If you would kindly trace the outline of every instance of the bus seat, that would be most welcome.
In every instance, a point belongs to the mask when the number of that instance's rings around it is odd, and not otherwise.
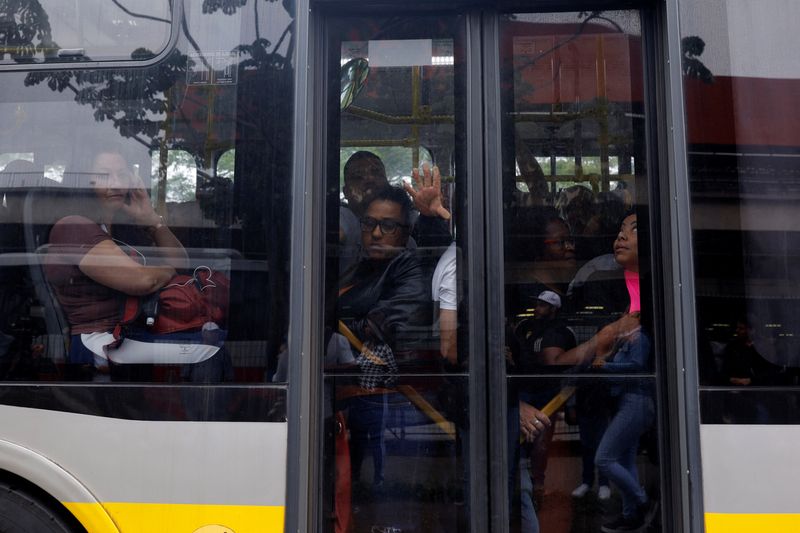
[[[53,224],[64,215],[66,192],[57,182],[43,178],[39,186],[29,189],[24,199],[23,212],[23,231],[25,243],[25,250],[29,257],[28,266],[36,297],[41,306],[47,335],[56,335],[66,341],[69,337],[69,325],[54,293],[44,276],[43,261],[50,230]]]

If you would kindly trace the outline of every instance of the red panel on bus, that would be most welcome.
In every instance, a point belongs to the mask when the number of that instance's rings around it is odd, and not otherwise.
[[[800,147],[800,97],[800,84],[799,80],[716,76],[711,84],[695,79],[685,79],[685,89],[687,136],[690,144],[711,144],[727,146],[737,145],[791,147]]]

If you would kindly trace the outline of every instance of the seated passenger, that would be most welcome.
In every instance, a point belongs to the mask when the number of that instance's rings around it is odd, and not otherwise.
[[[69,363],[92,365],[102,373],[109,370],[109,361],[122,364],[171,363],[197,363],[208,360],[220,351],[218,334],[210,323],[198,337],[199,342],[179,355],[172,353],[177,345],[166,342],[140,347],[134,342],[119,342],[112,333],[121,320],[123,306],[129,296],[152,295],[167,285],[176,273],[176,269],[189,266],[184,248],[153,208],[141,179],[130,171],[125,157],[115,149],[104,149],[93,158],[89,184],[79,184],[68,203],[72,214],[59,219],[50,231],[48,252],[44,267],[46,279],[52,287],[70,325],[71,341],[68,359]],[[159,264],[153,264],[140,249],[146,246],[156,247],[161,251]],[[121,378],[133,376],[127,370],[117,369]]]

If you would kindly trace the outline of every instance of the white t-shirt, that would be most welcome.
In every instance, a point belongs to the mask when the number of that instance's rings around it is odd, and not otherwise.
[[[434,302],[439,302],[439,308],[447,310],[457,310],[458,297],[457,284],[457,251],[455,243],[453,241],[440,258],[435,269],[432,279],[432,298]]]

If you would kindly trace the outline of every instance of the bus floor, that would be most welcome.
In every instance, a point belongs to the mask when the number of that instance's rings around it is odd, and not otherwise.
[[[352,533],[370,533],[386,531],[394,533],[423,532],[432,531],[450,533],[470,532],[467,496],[459,463],[440,457],[429,457],[394,455],[389,453],[385,462],[385,482],[379,490],[368,483],[372,478],[371,460],[364,461],[360,480],[354,480],[352,488]],[[604,522],[620,513],[621,501],[618,491],[612,488],[612,498],[601,502],[596,495],[597,486],[583,498],[573,498],[570,493],[580,482],[581,462],[578,442],[574,440],[554,440],[550,448],[543,490],[537,490],[537,510],[541,533],[597,533]],[[644,452],[640,452],[638,463],[640,480],[650,496],[657,497],[659,482],[658,468]],[[662,531],[656,519],[647,531],[653,533]],[[518,524],[511,523],[510,533],[521,533]]]

